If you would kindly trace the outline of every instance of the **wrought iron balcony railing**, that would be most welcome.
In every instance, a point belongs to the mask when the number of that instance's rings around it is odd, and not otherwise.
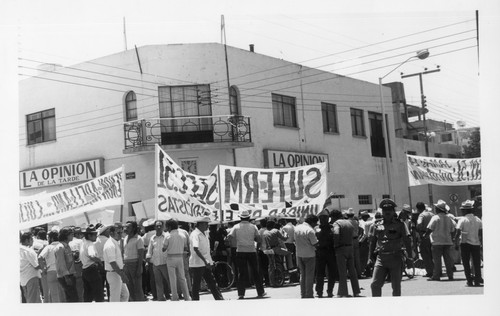
[[[224,116],[207,116],[164,118],[154,118],[137,120],[124,123],[125,149],[157,145],[172,145],[198,143],[251,143],[251,139],[250,118],[243,116],[228,115]]]

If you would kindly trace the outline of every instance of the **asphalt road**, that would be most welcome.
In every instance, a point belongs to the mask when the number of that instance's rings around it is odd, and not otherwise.
[[[441,281],[427,281],[427,277],[420,275],[416,275],[412,280],[403,276],[402,285],[402,296],[428,296],[451,295],[481,295],[484,291],[484,287],[465,287],[466,279],[461,265],[456,265],[457,270],[454,274],[454,281],[448,281],[447,277],[443,277]],[[290,284],[285,283],[283,287],[278,288],[266,287],[265,290],[267,294],[265,298],[258,298],[255,288],[247,288],[244,300],[255,300],[292,299],[300,299],[300,287],[298,283]],[[372,279],[360,279],[361,295],[365,297],[371,297],[370,286]],[[225,299],[234,300],[238,300],[237,290],[233,288],[230,290],[222,292]],[[392,296],[391,284],[386,282],[382,289],[382,296]],[[363,297],[359,298],[338,298],[335,296],[332,298],[314,298],[317,300],[346,300],[344,299],[354,300],[363,299]],[[202,292],[200,295],[200,300],[213,300],[212,295],[208,292]],[[338,287],[337,283],[334,288],[334,294],[336,294]],[[352,289],[348,283],[349,294],[352,294]],[[417,274],[423,274],[417,268]]]

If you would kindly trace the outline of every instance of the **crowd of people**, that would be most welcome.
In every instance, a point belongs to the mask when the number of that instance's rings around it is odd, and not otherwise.
[[[443,258],[447,278],[453,281],[455,269],[454,253],[460,253],[466,279],[466,286],[482,286],[482,221],[475,213],[478,208],[473,200],[464,201],[460,209],[463,216],[453,216],[449,211],[449,206],[441,199],[432,208],[419,201],[415,210],[405,204],[398,213],[396,203],[389,199],[383,199],[376,211],[355,213],[352,208],[342,212],[332,206],[331,199],[327,199],[320,213],[300,219],[279,217],[252,219],[249,212],[245,210],[239,212],[240,221],[223,224],[210,224],[210,217],[199,218],[196,223],[186,223],[171,219],[166,221],[154,220],[118,222],[111,225],[96,224],[85,227],[52,227],[48,233],[44,227],[36,227],[29,231],[20,232],[20,285],[22,302],[32,303],[145,301],[151,299],[157,301],[199,300],[202,279],[215,300],[225,300],[212,272],[215,261],[225,261],[232,267],[238,298],[244,300],[247,289],[254,286],[258,297],[268,296],[264,288],[276,286],[277,261],[288,271],[291,281],[300,281],[300,298],[334,297],[334,286],[338,283],[336,297],[363,297],[358,279],[371,278],[371,297],[381,296],[384,283],[390,279],[393,296],[400,296],[403,259],[423,261],[426,275],[429,281],[441,281]],[[348,278],[352,290],[349,295]]]

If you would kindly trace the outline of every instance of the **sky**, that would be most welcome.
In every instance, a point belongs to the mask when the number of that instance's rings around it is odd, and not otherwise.
[[[405,85],[407,103],[420,106],[420,93],[418,77],[401,79],[400,73],[411,74],[436,69],[438,65],[441,71],[423,76],[423,84],[429,110],[427,117],[456,125],[456,121],[465,121],[467,127],[480,126],[483,146],[484,181],[494,185],[483,186],[484,205],[495,211],[495,200],[490,198],[498,195],[496,181],[500,176],[500,168],[496,167],[498,140],[497,122],[500,115],[500,87],[498,77],[499,62],[500,1],[433,0],[407,1],[331,0],[254,0],[250,1],[208,0],[161,1],[157,0],[132,1],[128,0],[73,0],[1,0],[0,5],[0,92],[5,96],[2,109],[4,121],[0,126],[3,153],[0,165],[3,183],[0,197],[1,211],[16,210],[18,168],[11,168],[18,162],[17,93],[17,81],[34,74],[31,69],[42,63],[55,63],[67,66],[123,51],[125,47],[123,20],[126,21],[127,49],[153,44],[221,42],[221,16],[224,15],[227,45],[247,49],[250,44],[255,44],[255,52],[377,84],[379,78],[383,77],[383,82],[402,81]],[[490,286],[484,297],[467,298],[469,308],[475,304],[483,307],[488,306],[486,299],[497,297]],[[0,286],[0,298],[17,302],[17,292],[10,286]],[[429,49],[430,55],[426,60],[411,59],[396,70],[392,70],[422,49]],[[450,313],[461,314],[464,307],[458,298],[457,303],[446,307]],[[17,223],[16,212],[4,212],[7,222]],[[475,9],[479,10],[479,60],[475,15]],[[311,313],[310,305],[299,305],[294,312]],[[16,248],[13,242],[7,251],[15,254]],[[426,303],[435,302],[443,298],[426,298]],[[421,314],[421,310],[407,310],[409,314]],[[485,258],[491,259],[491,252],[485,252]],[[366,303],[359,301],[358,306],[367,307]],[[137,312],[139,306],[129,305]],[[14,236],[17,229],[12,225]]]
[[[464,121],[467,127],[480,126],[481,114],[479,107],[479,62],[475,7],[458,5],[430,10],[424,7],[394,7],[390,10],[370,9],[369,4],[363,12],[357,6],[345,7],[335,5],[335,1],[307,1],[318,5],[305,6],[303,1],[253,1],[249,2],[209,1],[189,1],[174,3],[163,1],[95,1],[82,1],[68,6],[66,1],[19,1],[22,5],[17,23],[18,80],[35,74],[34,68],[41,63],[54,63],[66,66],[140,46],[154,44],[221,42],[221,16],[225,16],[226,44],[247,50],[250,44],[255,44],[255,52],[378,84],[378,77],[384,77],[383,82],[401,81],[405,84],[406,98],[409,104],[420,106],[420,89],[418,76],[402,79],[399,73],[411,74],[439,68],[440,72],[423,76],[423,87],[429,111],[427,118],[454,123]],[[402,63],[422,49],[428,49],[431,55],[425,60],[412,59],[388,75],[398,64]],[[487,13],[479,12],[479,20]]]

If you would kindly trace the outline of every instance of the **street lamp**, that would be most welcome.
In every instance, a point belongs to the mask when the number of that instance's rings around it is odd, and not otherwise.
[[[417,58],[423,60],[429,56],[429,52],[426,48],[425,50],[416,51],[416,55],[410,57],[401,63],[393,69],[388,73],[382,77],[379,77],[379,81],[380,101],[382,113],[382,130],[383,134],[385,151],[386,159],[386,165],[388,181],[389,196],[392,198],[392,187],[390,166],[389,147],[388,134],[387,126],[385,118],[385,109],[383,97],[382,80],[405,63],[414,58]]]

